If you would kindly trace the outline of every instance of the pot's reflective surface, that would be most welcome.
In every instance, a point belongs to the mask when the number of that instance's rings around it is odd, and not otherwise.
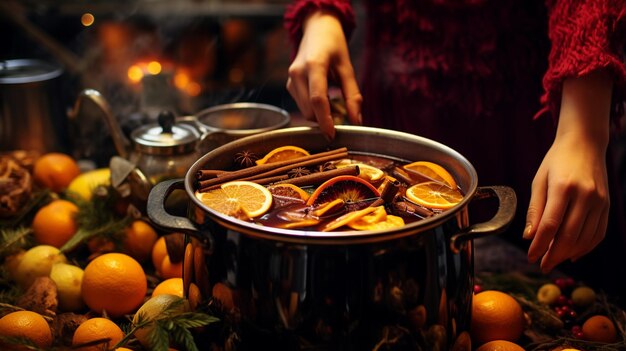
[[[469,330],[470,304],[473,288],[472,241],[464,243],[457,254],[449,249],[451,234],[459,231],[456,218],[433,229],[414,235],[374,244],[354,245],[306,245],[283,243],[255,238],[214,225],[209,221],[200,227],[202,233],[211,233],[211,249],[207,250],[208,284],[197,282],[199,286],[208,286],[217,303],[211,310],[224,318],[224,324],[211,330],[202,338],[201,342],[234,343],[238,349],[269,349],[288,350],[313,349],[336,350],[373,350],[379,348],[399,350],[446,350],[457,340],[460,334]],[[193,218],[198,224],[203,218]],[[465,217],[460,212],[457,219]]]

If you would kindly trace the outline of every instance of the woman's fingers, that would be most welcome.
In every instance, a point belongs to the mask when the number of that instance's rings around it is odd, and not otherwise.
[[[531,263],[535,262],[545,254],[552,243],[563,221],[564,215],[570,203],[570,196],[567,190],[552,183],[547,191],[547,196],[545,208],[540,217],[536,232],[528,251],[528,258]]]
[[[331,139],[334,138],[335,132],[333,120],[331,115],[330,102],[328,96],[328,71],[326,67],[322,65],[309,65],[309,79],[308,90],[310,105],[321,130],[324,135]]]
[[[569,203],[569,207],[563,218],[563,220],[551,244],[542,259],[540,267],[542,271],[547,272],[551,271],[555,266],[579,253],[581,248],[580,244],[584,241],[587,236],[592,236],[597,226],[597,215],[590,213],[588,205],[574,200]]]
[[[353,67],[349,60],[337,67],[336,72],[339,78],[345,102],[348,115],[348,120],[353,124],[362,125],[361,106],[363,99],[356,80]]]
[[[294,62],[289,69],[289,77],[287,81],[286,88],[296,103],[303,117],[309,120],[313,120],[314,116],[312,108],[310,104],[308,90],[308,78],[305,70],[301,68]]]

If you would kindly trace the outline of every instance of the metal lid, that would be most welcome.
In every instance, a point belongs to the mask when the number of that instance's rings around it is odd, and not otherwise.
[[[32,59],[17,59],[15,60],[0,60],[0,84],[19,84],[37,82],[53,79],[61,75],[64,70],[59,66],[50,62]]]
[[[133,131],[131,137],[135,144],[135,148],[142,152],[151,154],[162,155],[174,155],[187,153],[194,150],[198,141],[201,140],[201,134],[198,129],[191,125],[186,123],[175,123],[175,118],[172,112],[168,111],[162,111],[158,117],[159,123],[144,126]]]

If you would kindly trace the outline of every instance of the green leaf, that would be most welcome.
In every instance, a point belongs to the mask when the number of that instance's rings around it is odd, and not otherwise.
[[[15,253],[21,249],[29,246],[32,242],[32,229],[24,227],[20,227],[16,228],[6,228],[0,230],[0,259]]]

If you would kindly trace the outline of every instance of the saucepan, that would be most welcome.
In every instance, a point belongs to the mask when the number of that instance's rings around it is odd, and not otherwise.
[[[222,305],[220,326],[206,329],[207,335],[200,339],[212,343],[234,345],[242,349],[299,350],[303,349],[368,350],[382,348],[416,350],[445,350],[454,346],[470,350],[469,329],[474,276],[473,263],[473,240],[483,236],[499,234],[507,228],[514,216],[516,205],[515,191],[506,186],[494,185],[480,186],[474,167],[462,154],[443,144],[419,136],[391,130],[356,126],[337,126],[336,138],[329,142],[317,128],[307,127],[285,128],[242,138],[217,148],[197,160],[189,169],[185,177],[160,183],[151,191],[148,202],[148,215],[159,227],[186,233],[204,245],[200,269],[195,267],[193,279],[201,288],[204,298],[230,302]],[[195,198],[196,174],[201,169],[231,169],[237,154],[246,151],[262,154],[283,145],[295,145],[314,152],[345,146],[351,153],[383,156],[404,162],[421,160],[436,162],[451,172],[465,196],[457,205],[439,214],[394,229],[327,233],[268,227],[244,221],[218,213]],[[185,217],[169,215],[162,204],[174,189],[184,189],[189,199],[188,213]],[[481,205],[493,206],[491,219],[473,222],[469,210]]]

